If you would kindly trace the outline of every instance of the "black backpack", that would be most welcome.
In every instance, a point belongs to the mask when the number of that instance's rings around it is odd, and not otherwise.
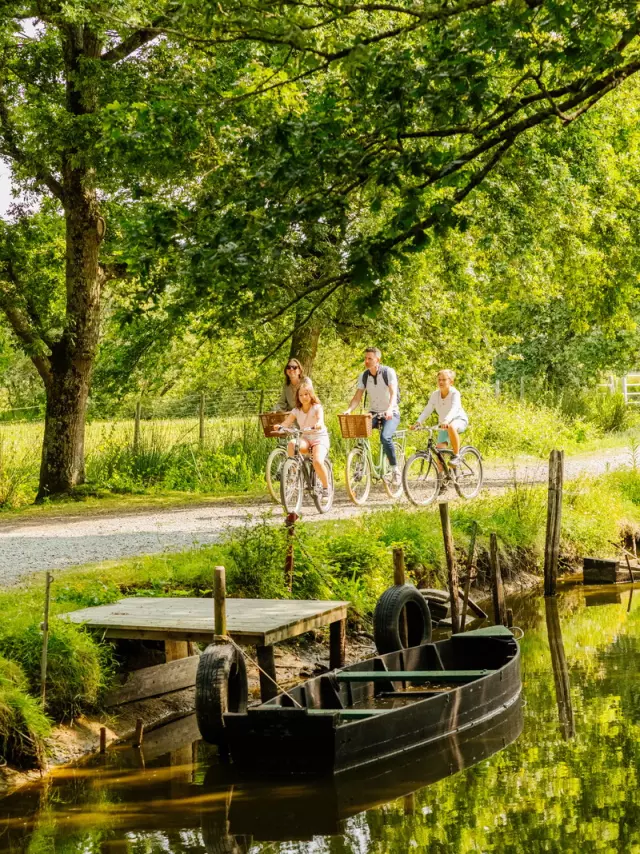
[[[388,388],[389,384],[389,368],[380,364],[378,370],[382,375],[384,383]],[[366,393],[368,380],[371,375],[369,369],[366,369],[362,378]],[[399,405],[401,398],[400,386],[398,381],[397,390],[397,396],[396,403]]]

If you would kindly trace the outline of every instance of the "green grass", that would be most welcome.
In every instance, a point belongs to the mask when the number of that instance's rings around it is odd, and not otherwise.
[[[38,513],[57,513],[62,508],[76,514],[81,506],[102,511],[187,503],[212,495],[233,500],[256,497],[265,493],[264,467],[275,440],[264,438],[255,417],[208,418],[204,444],[199,444],[197,418],[142,422],[140,444],[133,446],[134,421],[89,422],[86,433],[86,484],[78,490],[75,500],[54,501]],[[589,409],[574,400],[572,416],[558,408],[539,406],[505,397],[498,400],[486,390],[465,398],[472,425],[464,439],[478,446],[486,458],[510,459],[523,455],[545,457],[554,446],[571,453],[637,443],[637,434],[623,432],[635,416],[612,399]],[[26,507],[32,502],[37,488],[42,424],[0,423],[0,509],[6,512]],[[349,443],[340,436],[336,416],[328,414],[335,476],[340,480]],[[408,452],[425,440],[423,435],[408,434]],[[406,409],[403,423],[410,424],[418,413]],[[603,426],[615,427],[614,432],[604,434]],[[373,437],[374,453],[377,457],[377,436]]]

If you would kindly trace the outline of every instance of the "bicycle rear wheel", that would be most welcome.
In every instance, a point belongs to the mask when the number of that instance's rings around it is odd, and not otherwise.
[[[371,485],[371,475],[368,457],[363,447],[354,447],[349,453],[347,457],[346,468],[346,487],[349,498],[357,505],[361,505],[365,503],[368,497]]]
[[[470,446],[461,449],[459,456],[460,461],[456,469],[454,477],[455,488],[460,497],[467,499],[474,498],[479,492],[482,486],[483,480],[483,471],[482,460],[479,452],[474,448]]]
[[[417,506],[428,506],[435,500],[439,492],[441,481],[441,476],[433,460],[429,454],[420,450],[409,457],[404,467],[402,476],[405,493],[411,502]]]
[[[294,513],[299,514],[302,506],[303,492],[304,487],[303,482],[303,475],[300,461],[294,457],[286,460],[283,465],[281,475],[280,489],[281,493],[281,502],[287,513]]]
[[[280,484],[283,465],[287,458],[287,453],[286,448],[278,445],[269,455],[267,460],[265,473],[268,490],[274,502],[280,503],[281,499],[280,492]]]
[[[313,500],[318,512],[325,514],[331,509],[334,498],[334,481],[332,467],[330,460],[326,458],[325,465],[327,470],[329,487],[328,491],[328,495],[325,499],[317,490],[317,487],[320,482],[316,474],[313,480]]]
[[[404,468],[405,460],[404,452],[399,442],[394,441],[394,445],[398,469],[400,473],[397,484],[393,484],[389,479],[390,475],[390,464],[385,455],[383,459],[383,486],[389,497],[397,499],[401,497],[403,492],[403,483],[401,474]]]

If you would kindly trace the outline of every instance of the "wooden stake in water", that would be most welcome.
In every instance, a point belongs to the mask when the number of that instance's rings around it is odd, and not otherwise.
[[[555,596],[559,556],[563,483],[564,451],[553,450],[550,455],[549,466],[548,505],[545,547],[544,576],[544,596]]]
[[[50,594],[50,590],[53,577],[51,573],[46,572],[45,593],[44,618],[41,628],[43,632],[43,641],[41,659],[41,700],[44,707],[46,696],[46,686],[47,666],[48,646],[49,624]]]
[[[458,586],[457,569],[455,559],[455,548],[452,533],[449,511],[448,502],[440,502],[439,507],[448,575],[448,582],[450,597],[450,604],[452,627],[452,633],[457,633],[460,631]]]
[[[227,633],[226,612],[226,591],[225,568],[222,566],[216,566],[214,573],[214,629],[216,638],[221,638],[226,637]]]
[[[490,555],[492,582],[492,588],[494,619],[494,625],[506,625],[507,621],[503,583],[502,581],[497,540],[497,535],[491,532],[490,539]]]
[[[106,746],[107,742],[106,737],[106,729],[103,725],[100,729],[99,738],[100,736],[99,749],[100,754],[104,754],[106,751]]]

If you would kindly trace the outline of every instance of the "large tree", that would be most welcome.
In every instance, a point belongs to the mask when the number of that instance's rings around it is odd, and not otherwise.
[[[68,491],[83,480],[84,415],[100,332],[100,306],[106,282],[128,272],[140,311],[167,292],[176,316],[206,301],[228,316],[241,310],[245,319],[277,317],[304,305],[296,326],[306,325],[344,285],[357,289],[354,306],[366,309],[383,293],[388,274],[407,249],[418,250],[429,241],[429,230],[463,223],[469,198],[529,130],[549,123],[570,124],[639,69],[637,5],[626,0],[503,0],[444,2],[247,2],[208,4],[130,0],[96,5],[85,0],[27,0],[0,6],[0,155],[12,162],[17,180],[56,207],[64,225],[63,294],[39,282],[29,254],[14,258],[12,231],[28,229],[29,212],[5,229],[0,287],[0,306],[43,380],[47,403],[39,497]],[[307,234],[319,223],[340,237],[337,264],[323,264],[284,293],[279,284],[296,251],[304,259]]]

